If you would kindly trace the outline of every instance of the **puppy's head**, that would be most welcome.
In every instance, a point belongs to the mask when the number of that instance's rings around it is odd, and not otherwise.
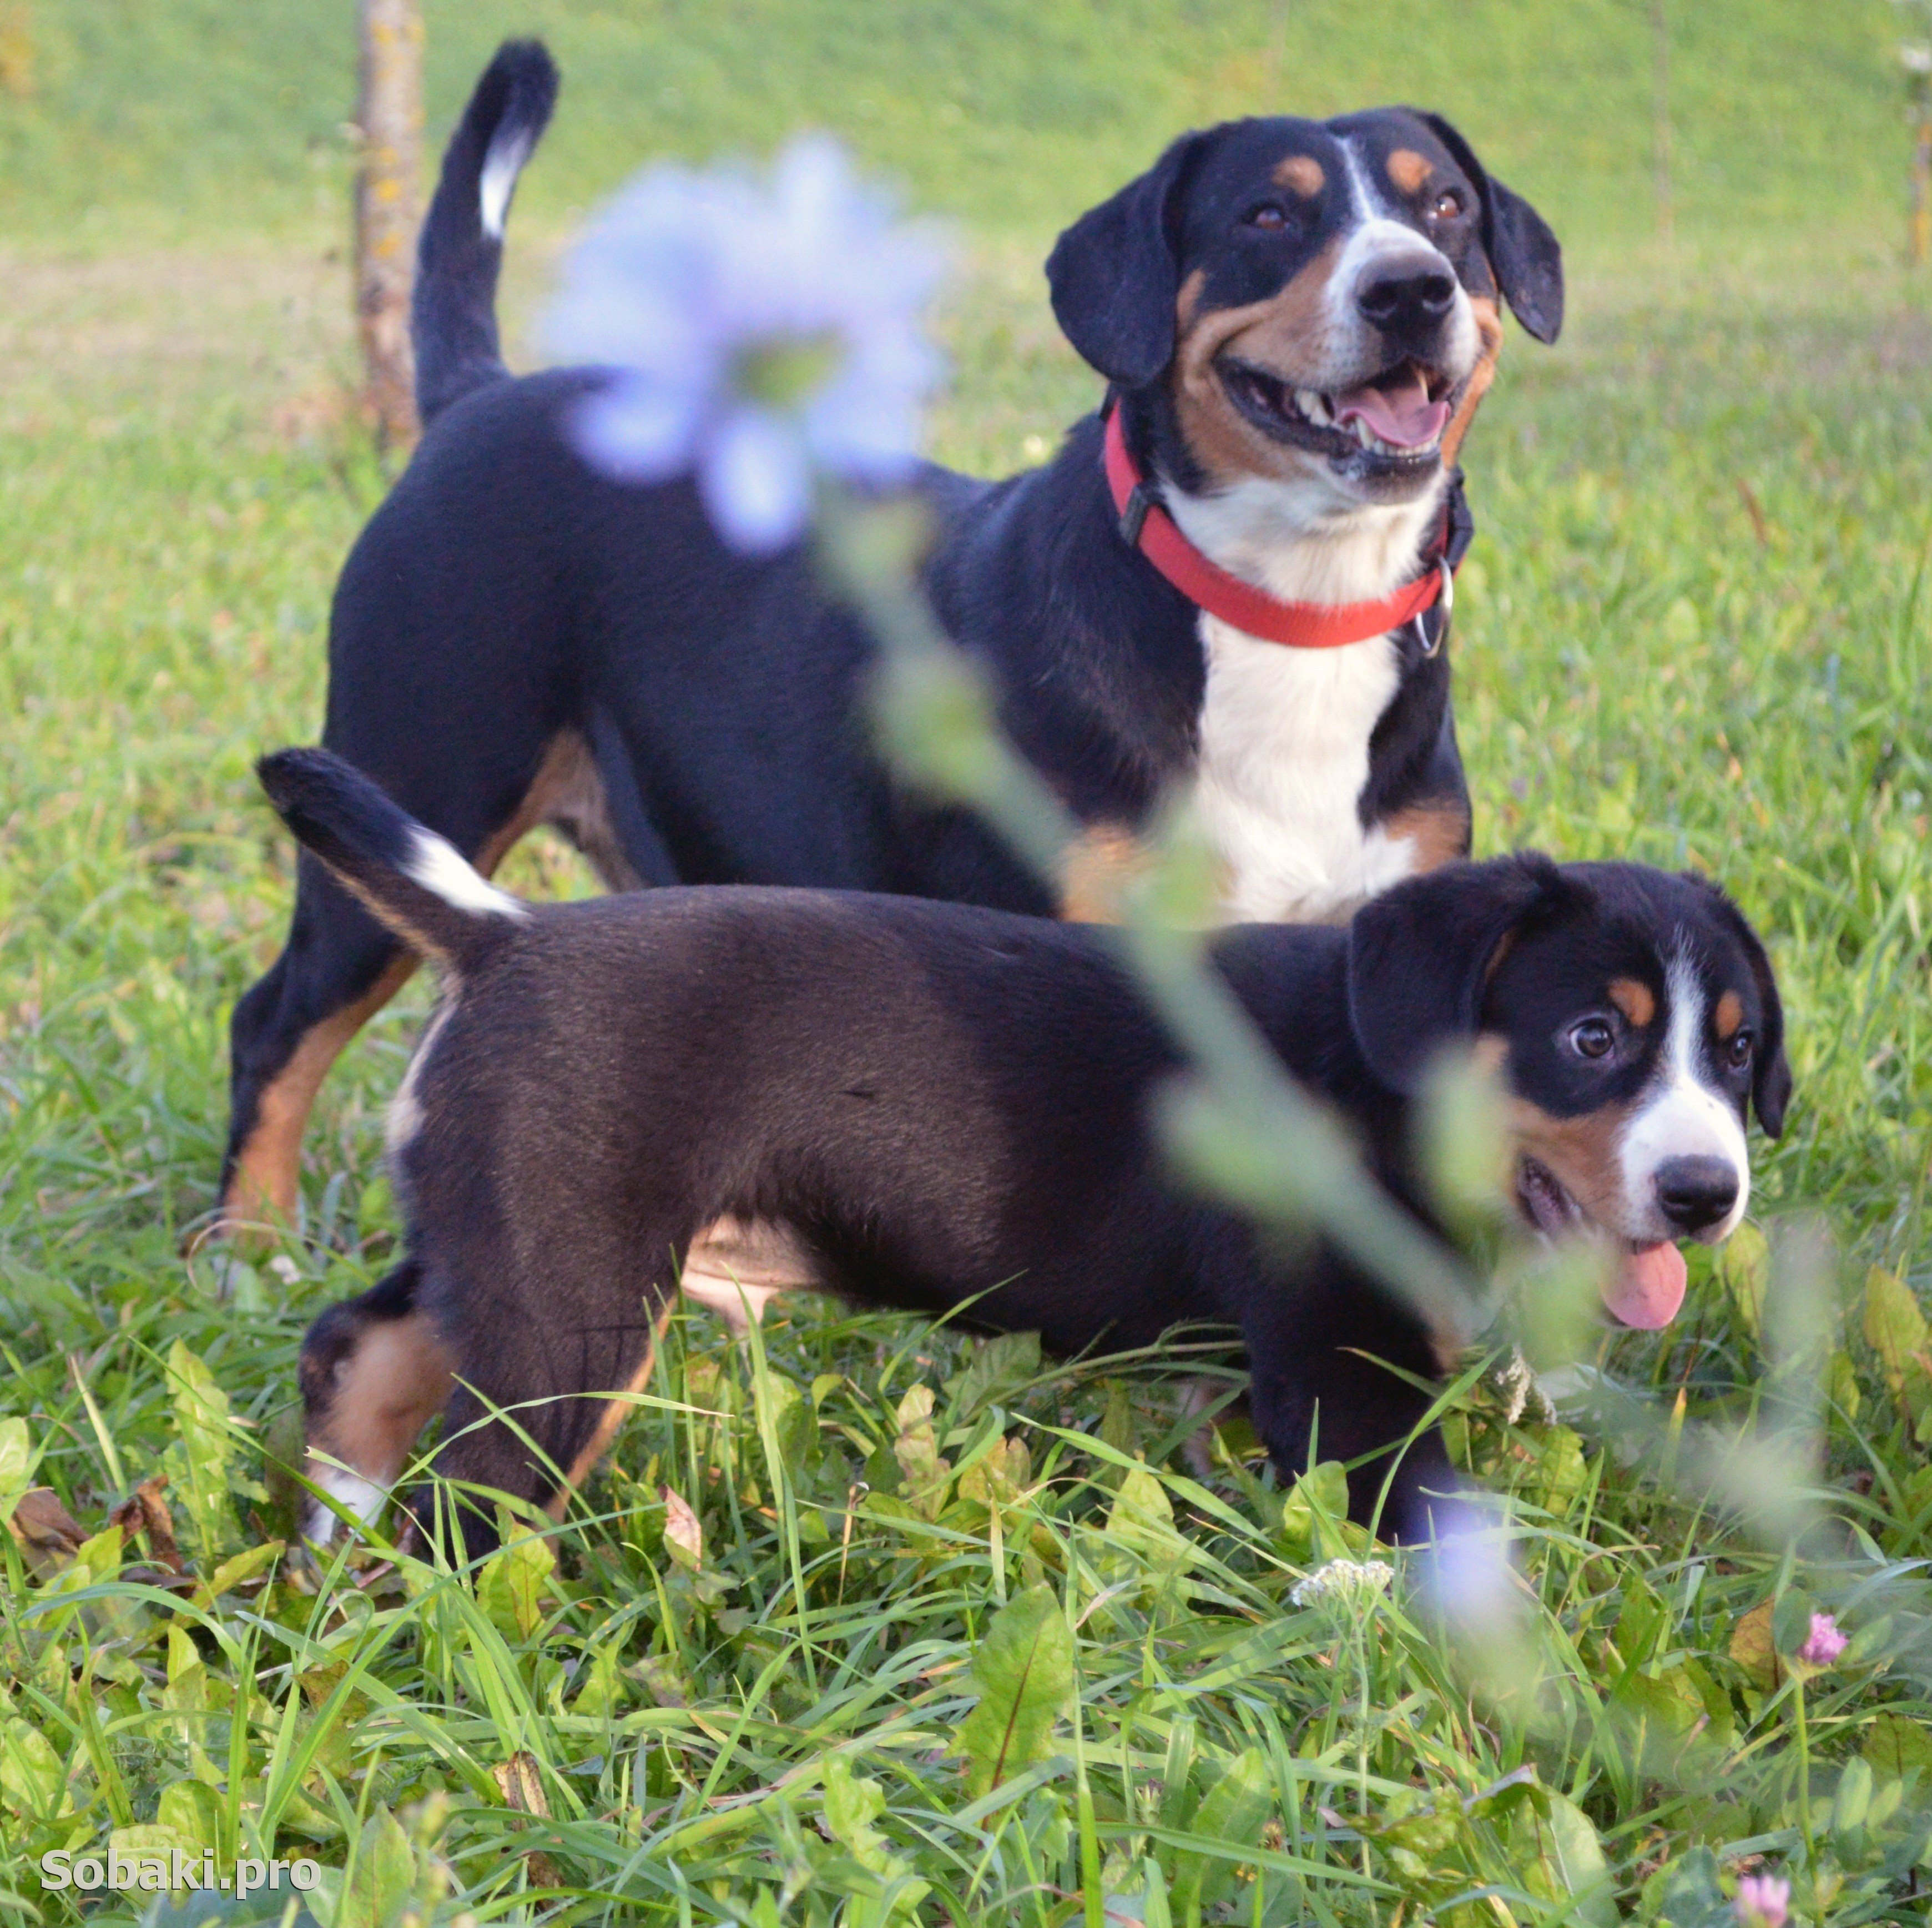
[[[1174,477],[1185,489],[1226,490],[1253,477],[1311,488],[1334,506],[1411,500],[1426,491],[1454,452],[1490,374],[1500,338],[1499,296],[1538,340],[1553,341],[1561,323],[1564,284],[1557,240],[1534,209],[1486,173],[1461,136],[1438,116],[1386,108],[1322,122],[1284,118],[1241,121],[1184,137],[1150,170],[1063,233],[1047,265],[1056,316],[1072,343],[1096,369],[1129,392],[1162,385],[1192,471]]]
[[[1763,947],[1727,897],[1702,879],[1622,863],[1558,865],[1531,854],[1450,867],[1399,886],[1359,912],[1350,932],[1351,1023],[1370,1067],[1393,1089],[1413,1092],[1436,1053],[1455,1038],[1490,1041],[1510,1092],[1514,1200],[1526,1224],[1546,1237],[1587,1233],[1610,1241],[1620,1259],[1604,1290],[1609,1309],[1624,1323],[1651,1329],[1668,1323],[1682,1302],[1686,1275],[1677,1239],[1722,1240],[1742,1219],[1750,1193],[1745,1125],[1752,1106],[1768,1135],[1780,1134],[1791,1089],[1779,996]]]

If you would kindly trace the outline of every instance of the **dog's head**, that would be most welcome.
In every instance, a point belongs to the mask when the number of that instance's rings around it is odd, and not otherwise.
[[[1076,350],[1120,389],[1155,402],[1162,470],[1185,492],[1220,494],[1250,480],[1288,485],[1330,516],[1364,504],[1408,502],[1426,493],[1455,451],[1492,371],[1500,336],[1499,298],[1539,341],[1553,341],[1562,318],[1563,284],[1558,242],[1534,209],[1487,173],[1460,134],[1438,116],[1386,108],[1321,122],[1286,118],[1242,121],[1183,137],[1150,170],[1063,233],[1047,265],[1056,316]]]
[[[1529,854],[1447,868],[1399,885],[1359,912],[1349,932],[1350,1021],[1367,1064],[1386,1085],[1412,1093],[1438,1052],[1456,1039],[1486,1041],[1498,1059],[1510,1096],[1514,1201],[1527,1225],[1544,1236],[1590,1233],[1614,1243],[1621,1260],[1604,1290],[1609,1309],[1624,1323],[1652,1329],[1669,1323],[1682,1299],[1686,1273],[1677,1239],[1722,1240],[1742,1219],[1750,1188],[1744,1126],[1752,1105],[1767,1134],[1779,1135],[1791,1090],[1779,996],[1764,947],[1728,897],[1704,880],[1625,863],[1558,865]]]

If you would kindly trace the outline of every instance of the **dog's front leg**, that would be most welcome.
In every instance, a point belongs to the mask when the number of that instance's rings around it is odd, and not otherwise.
[[[1434,1365],[1420,1329],[1359,1279],[1337,1276],[1311,1290],[1263,1292],[1242,1322],[1250,1352],[1252,1410],[1256,1428],[1282,1478],[1291,1479],[1307,1468],[1310,1456],[1348,1464],[1350,1518],[1390,1540],[1411,1542],[1430,1537],[1431,1512],[1456,1486],[1438,1428],[1422,1426],[1431,1403],[1427,1392],[1403,1374],[1432,1377]]]

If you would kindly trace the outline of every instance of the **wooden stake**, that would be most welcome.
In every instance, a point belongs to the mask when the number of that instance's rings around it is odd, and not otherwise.
[[[361,161],[356,186],[355,299],[367,378],[367,396],[384,449],[406,451],[417,434],[409,325],[414,248],[418,220],[424,29],[418,0],[359,0]]]

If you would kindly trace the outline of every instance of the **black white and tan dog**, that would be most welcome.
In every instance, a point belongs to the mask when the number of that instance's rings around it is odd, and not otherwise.
[[[1190,791],[1220,858],[1229,920],[1335,919],[1398,880],[1467,853],[1469,812],[1450,711],[1444,586],[1468,533],[1453,461],[1496,365],[1504,302],[1538,339],[1556,337],[1564,287],[1556,239],[1439,117],[1394,108],[1330,120],[1249,119],[1186,135],[1146,174],[1067,229],[1047,263],[1054,313],[1075,347],[1108,382],[1109,408],[1078,422],[1046,466],[994,483],[928,468],[917,482],[934,529],[925,584],[945,625],[994,672],[1007,729],[1089,833],[1058,892],[1045,888],[969,815],[926,807],[896,788],[871,748],[862,700],[872,647],[799,550],[754,562],[721,544],[688,480],[639,488],[601,479],[573,452],[565,420],[604,373],[578,368],[512,379],[500,358],[494,304],[504,220],[517,178],[549,116],[556,74],[540,45],[508,44],[484,76],[452,141],[422,237],[413,329],[424,440],[348,559],[334,603],[325,743],[368,773],[485,875],[526,830],[548,822],[574,839],[612,887],[707,882],[800,885],[918,895],[1034,914],[1092,914],[1095,872],[1120,857],[1163,795]],[[292,1215],[303,1128],[327,1067],[414,967],[413,952],[311,860],[302,861],[286,948],[234,1011],[225,1216]]]
[[[539,908],[507,895],[328,752],[300,749],[264,760],[262,782],[295,836],[399,938],[439,962],[446,990],[390,1113],[391,1167],[408,1227],[404,1261],[372,1291],[324,1313],[305,1338],[302,1368],[314,1481],[361,1517],[374,1517],[428,1420],[445,1415],[438,1468],[452,1479],[560,1507],[626,1410],[608,1395],[639,1386],[692,1243],[721,1218],[760,1228],[806,1278],[857,1302],[1037,1332],[1057,1353],[1149,1346],[1178,1321],[1238,1327],[1252,1374],[1251,1411],[1276,1463],[1298,1469],[1316,1428],[1322,1456],[1356,1461],[1351,1509],[1399,1535],[1418,1537],[1450,1475],[1439,1440],[1420,1429],[1442,1350],[1449,1342],[1327,1248],[1275,1253],[1234,1215],[1175,1188],[1148,1128],[1149,1101],[1177,1060],[1119,968],[1106,929],[898,896],[769,887],[674,889]],[[1748,1197],[1748,1109],[1775,1136],[1790,1095],[1780,1002],[1764,952],[1739,912],[1709,883],[1626,863],[1567,865],[1531,854],[1443,867],[1375,897],[1347,926],[1251,924],[1217,935],[1212,961],[1288,1069],[1350,1123],[1373,1174],[1402,1208],[1432,1223],[1409,1141],[1413,1098],[1436,1054],[1460,1040],[1495,1059],[1509,1096],[1516,1205],[1537,1232],[1594,1235],[1615,1248],[1605,1299],[1628,1324],[1666,1325],[1685,1289],[1679,1237],[1720,1240],[1738,1222]]]

